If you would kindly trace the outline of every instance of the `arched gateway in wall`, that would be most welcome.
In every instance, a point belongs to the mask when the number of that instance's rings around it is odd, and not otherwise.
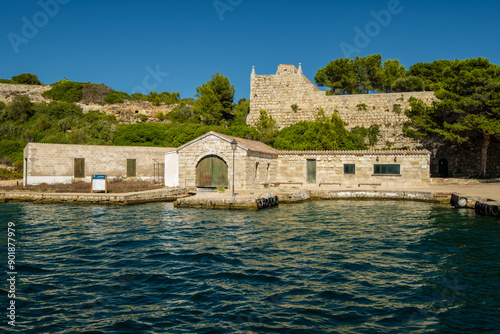
[[[196,187],[228,187],[228,167],[224,160],[217,156],[213,155],[209,155],[200,160],[196,167]]]

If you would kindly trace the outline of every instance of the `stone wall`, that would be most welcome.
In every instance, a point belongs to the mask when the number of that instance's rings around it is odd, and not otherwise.
[[[398,147],[414,147],[415,143],[410,139],[403,137],[401,128],[404,122],[408,120],[404,113],[405,108],[409,107],[409,97],[418,98],[429,104],[435,100],[434,92],[391,93],[346,95],[337,95],[327,96],[325,91],[321,91],[306,77],[302,73],[301,64],[298,69],[291,65],[279,65],[275,75],[256,75],[253,68],[251,76],[250,111],[247,120],[247,124],[254,125],[258,119],[260,108],[265,110],[274,118],[279,129],[303,121],[314,121],[319,109],[323,108],[327,116],[331,116],[336,109],[349,130],[357,126],[368,127],[373,124],[378,124],[380,128],[380,135],[378,147],[384,147],[389,143],[393,143]],[[298,107],[297,112],[291,109],[295,103]]]
[[[474,138],[463,144],[452,144],[444,142],[440,142],[430,143],[426,145],[429,149],[436,148],[436,156],[431,158],[431,175],[437,177],[453,177],[457,178],[462,177],[478,176],[480,169],[481,150],[482,140],[478,138]],[[488,148],[487,165],[487,175],[491,177],[500,177],[500,141],[493,138]],[[441,160],[446,161],[448,165],[447,173],[440,175],[439,164]]]
[[[306,185],[307,179],[307,159],[316,160],[316,181],[315,185],[319,186],[326,185],[336,185],[356,187],[363,186],[416,186],[427,185],[430,181],[429,166],[430,152],[423,150],[421,151],[329,151],[324,152],[318,151],[298,151],[288,152],[284,151],[279,154],[278,175],[278,181],[284,184],[291,182],[300,182]],[[400,175],[374,175],[374,164],[400,164]],[[355,174],[344,174],[344,164],[355,164]]]
[[[214,135],[210,135],[194,141],[178,149],[179,175],[179,186],[184,187],[196,187],[196,167],[201,160],[207,156],[214,155],[224,160],[228,168],[228,178],[229,184],[228,188],[232,189],[233,163],[233,152],[229,141],[224,140]],[[270,179],[276,178],[277,166],[277,162],[276,158],[270,155],[262,153],[254,152],[238,147],[235,153],[235,189],[244,189],[257,187],[260,182],[264,182]]]
[[[85,175],[84,180],[90,183],[90,178],[92,174],[106,174],[110,178],[127,178],[127,159],[136,159],[136,177],[142,179],[152,179],[154,175],[154,161],[163,162],[165,154],[173,149],[169,148],[147,147],[107,146],[84,145],[45,144],[35,143],[28,143],[24,150],[24,179],[26,185],[44,183],[68,183],[75,180],[74,173],[74,158],[85,158]]]

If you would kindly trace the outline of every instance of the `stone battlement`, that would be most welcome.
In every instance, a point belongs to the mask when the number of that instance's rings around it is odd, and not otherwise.
[[[402,136],[402,124],[409,119],[404,114],[404,110],[409,107],[409,98],[414,97],[420,99],[429,104],[436,99],[433,92],[386,93],[372,94],[338,95],[326,95],[326,92],[319,89],[303,74],[301,64],[297,68],[293,65],[279,65],[275,75],[256,75],[254,67],[252,71],[251,78],[250,112],[247,118],[247,124],[253,126],[257,122],[260,110],[264,109],[271,115],[280,129],[302,121],[313,121],[321,107],[325,112],[326,116],[331,116],[336,110],[348,129],[360,126],[368,127],[373,124],[378,124],[380,128],[380,134],[379,147],[384,147],[388,143],[393,143],[398,146],[414,146],[413,141]],[[291,108],[295,103],[298,107],[296,111]]]

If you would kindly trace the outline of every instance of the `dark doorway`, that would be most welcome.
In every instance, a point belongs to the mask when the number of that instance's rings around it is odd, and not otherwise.
[[[307,183],[316,183],[316,160],[314,159],[307,159]]]
[[[444,158],[443,158],[439,160],[438,165],[438,171],[439,177],[448,177],[448,160]]]
[[[85,159],[83,158],[74,158],[74,178],[84,178],[85,176]]]
[[[196,168],[197,181],[196,182],[197,187],[228,187],[228,168],[226,164],[222,159],[217,156],[207,156],[201,160],[198,164]]]

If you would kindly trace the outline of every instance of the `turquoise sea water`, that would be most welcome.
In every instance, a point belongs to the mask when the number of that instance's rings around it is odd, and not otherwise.
[[[215,211],[191,209],[175,209],[171,203],[159,203],[128,207],[68,205],[0,204],[3,261],[7,267],[6,233],[9,220],[16,225],[16,331],[22,333],[496,333],[500,332],[500,220],[476,215],[471,211],[415,202],[369,201],[324,201],[281,206],[258,212]],[[9,304],[5,270],[2,279],[2,317],[0,331],[10,331],[6,308]]]

